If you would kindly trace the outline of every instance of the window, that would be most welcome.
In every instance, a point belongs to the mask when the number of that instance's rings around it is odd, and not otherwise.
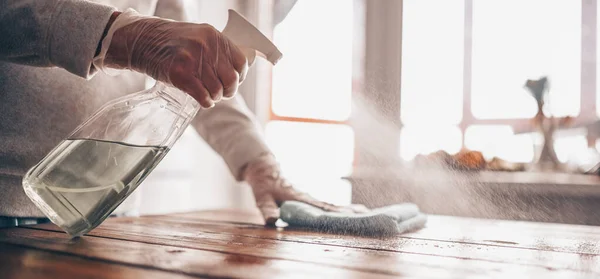
[[[438,124],[459,124],[462,118],[463,74],[463,66],[464,6],[462,0],[404,0],[403,16],[402,49],[403,53],[402,62],[401,105],[401,116],[403,123],[407,125]]]
[[[285,56],[274,70],[273,77],[272,111],[278,116],[327,120],[344,121],[349,117],[352,85],[352,70],[353,6],[352,1],[341,0],[317,2],[299,0],[288,16],[274,31],[275,44],[281,49]],[[335,20],[332,20],[332,14],[335,14]]]
[[[536,113],[535,101],[524,88],[526,80],[548,76],[550,81],[549,116],[576,116],[575,127],[595,121],[600,110],[596,111],[597,91],[595,69],[597,48],[596,1],[558,0],[403,0],[402,5],[402,53],[400,83],[400,117],[399,145],[395,136],[392,145],[399,146],[399,158],[410,160],[419,154],[426,154],[439,150],[455,153],[464,148],[482,151],[486,158],[496,157],[515,162],[530,162],[536,158],[535,150],[543,140],[531,127],[531,119]],[[266,126],[267,139],[281,163],[284,172],[305,190],[316,195],[323,192],[338,193],[337,186],[318,185],[311,181],[339,181],[332,184],[350,188],[337,178],[350,173],[355,158],[357,139],[365,137],[363,127],[349,121],[353,106],[356,114],[358,103],[352,103],[354,86],[362,82],[356,75],[363,67],[357,56],[357,45],[369,45],[365,42],[356,43],[364,32],[396,32],[374,28],[369,29],[356,23],[357,15],[364,12],[357,4],[364,2],[366,7],[377,7],[376,13],[384,12],[387,4],[375,5],[371,2],[338,0],[320,1],[299,0],[283,22],[274,28],[274,40],[286,57],[273,70],[269,120]],[[590,150],[588,143],[593,141],[585,129],[558,133],[555,148],[561,161],[571,160]],[[331,198],[336,194],[323,195]]]
[[[580,117],[576,124],[589,124],[590,119],[595,120],[596,109],[591,110],[588,104],[597,102],[587,88],[594,88],[596,81],[581,75],[590,56],[595,59],[597,51],[589,52],[589,46],[599,47],[595,41],[596,33],[590,35],[585,33],[596,21],[596,1],[550,0],[403,0],[403,14],[401,118],[403,125],[400,150],[401,158],[409,160],[416,155],[441,150],[456,153],[463,147],[481,151],[488,159],[495,156],[515,162],[528,162],[534,159],[534,148],[542,138],[531,133],[530,120],[537,112],[535,101],[524,88],[526,80],[547,76],[551,84],[547,115]],[[587,149],[585,130],[583,134],[569,135],[556,140],[555,147],[560,160],[567,161],[570,155]],[[593,5],[593,15],[585,14],[583,5]]]
[[[350,185],[339,178],[351,172],[354,150],[354,137],[352,128],[347,124],[351,111],[353,44],[353,1],[341,0],[317,1],[299,0],[283,22],[274,28],[273,40],[285,56],[273,70],[270,120],[266,126],[266,135],[268,143],[277,157],[286,176],[299,188],[317,197],[330,202],[341,204],[350,202]]]
[[[403,5],[401,107],[401,119],[404,126],[401,132],[400,154],[403,159],[408,160],[419,154],[427,154],[441,149],[453,154],[459,151],[462,145],[462,136],[458,125],[462,120],[464,35],[464,2],[460,0],[404,0]]]
[[[570,115],[575,116],[579,115],[581,42],[581,1],[563,0],[489,0],[487,1],[472,1],[472,70],[471,81],[472,99],[471,108],[474,116],[480,119],[531,118],[538,112],[535,101],[524,88],[525,80],[530,79],[537,79],[548,75],[550,82],[550,114],[560,116]]]

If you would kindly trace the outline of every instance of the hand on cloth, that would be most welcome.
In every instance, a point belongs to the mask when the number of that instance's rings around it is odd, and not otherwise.
[[[94,60],[94,66],[102,70],[109,68],[134,70],[148,75],[157,80],[176,87],[192,96],[205,108],[211,107],[223,98],[232,98],[237,91],[238,86],[245,78],[248,68],[248,62],[242,51],[234,44],[211,25],[190,23],[140,15],[133,10],[128,10],[117,17],[109,28],[103,41],[100,53]]]
[[[375,237],[380,237],[393,236],[418,230],[424,227],[427,221],[427,215],[421,212],[418,206],[412,203],[401,203],[373,209],[365,213],[349,213],[327,212],[308,204],[295,201],[286,201],[281,207],[281,220],[285,222],[291,227],[326,233]]]
[[[279,165],[273,155],[265,155],[250,163],[246,168],[244,172],[244,179],[251,186],[256,202],[257,207],[259,208],[267,225],[274,225],[280,216],[280,212],[279,208],[283,202],[290,201],[299,201],[329,212],[363,213],[370,212],[365,206],[357,204],[346,206],[338,206],[318,200],[305,193],[299,191],[281,175],[281,171]]]

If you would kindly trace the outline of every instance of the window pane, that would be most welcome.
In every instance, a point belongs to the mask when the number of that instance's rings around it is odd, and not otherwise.
[[[581,1],[564,0],[488,0],[486,1],[473,1],[472,52],[472,111],[477,118],[529,118],[534,116],[537,109],[534,100],[523,87],[527,79],[536,79],[548,75],[550,84],[550,111],[556,116],[578,115],[580,108],[581,11]]]
[[[512,162],[531,162],[534,157],[534,143],[531,135],[515,135],[511,126],[499,125],[474,125],[468,127],[465,132],[465,147],[470,150],[474,150],[482,152],[484,156],[488,160],[495,157]]]
[[[273,85],[272,106],[274,113],[284,116],[334,120],[344,120],[349,117],[351,105],[352,75],[353,1],[343,0],[311,1],[299,0],[284,21],[274,29],[274,41],[283,53],[283,58],[273,70]]]
[[[336,202],[341,202],[350,197],[350,186],[345,182],[340,180],[341,177],[350,173],[353,164],[354,146],[354,135],[352,129],[345,125],[274,121],[270,121],[266,127],[266,139],[268,144],[277,158],[286,177],[297,186],[308,193],[333,199],[338,195]]]
[[[413,126],[406,126],[402,128],[400,136],[400,155],[403,160],[411,160],[416,156],[420,154],[429,154],[441,150],[443,150],[451,154],[459,152],[462,146],[462,135],[460,129],[455,126],[426,126],[417,125]]]
[[[408,124],[438,123],[449,124],[458,124],[462,117],[464,38],[464,0],[403,0],[402,46],[401,97],[401,118],[403,123]]]
[[[585,135],[575,135],[577,136],[560,137],[556,139],[554,145],[557,157],[562,162],[572,162],[574,163],[580,161],[584,156],[590,152],[588,149],[588,143]]]

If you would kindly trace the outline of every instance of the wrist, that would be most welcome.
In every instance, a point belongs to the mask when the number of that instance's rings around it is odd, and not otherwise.
[[[112,13],[110,18],[105,27],[101,37],[98,43],[96,51],[94,56],[98,56],[100,54],[102,47],[102,42],[108,33],[112,25],[116,19],[121,13],[122,12],[116,11]]]
[[[242,173],[242,177],[248,182],[254,178],[258,176],[273,176],[274,173],[279,173],[279,165],[275,158],[274,154],[266,153],[251,161],[243,168]]]
[[[167,49],[160,45],[165,43],[161,41],[161,32],[170,28],[163,25],[172,22],[161,18],[140,16],[139,14],[128,14],[126,13],[117,18],[109,30],[107,39],[111,37],[106,52],[104,66],[116,69],[124,69],[136,71],[146,74],[156,79],[160,79],[148,69],[148,63],[152,64],[152,58],[160,55],[153,52],[159,49]]]

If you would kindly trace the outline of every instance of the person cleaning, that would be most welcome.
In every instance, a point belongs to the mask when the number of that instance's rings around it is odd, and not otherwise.
[[[236,180],[247,182],[252,189],[256,203],[267,225],[274,225],[279,218],[291,225],[327,232],[369,235],[392,235],[420,228],[425,224],[426,218],[415,205],[405,204],[370,210],[361,205],[339,206],[323,202],[297,190],[282,176],[277,161],[263,140],[260,127],[240,95],[236,94],[239,85],[244,79],[249,65],[242,51],[211,25],[185,22],[182,0],[125,1],[113,0],[86,1],[82,0],[0,0],[0,119],[0,228],[35,224],[49,221],[27,197],[21,185],[24,174],[85,119],[107,102],[127,94],[143,90],[146,76],[176,87],[197,100],[203,108],[191,123],[201,137],[223,158]],[[281,10],[288,11],[296,0],[280,0],[276,2],[276,18],[283,19]],[[113,215],[127,215],[136,209],[121,205]],[[104,73],[108,68],[132,70],[116,76],[111,76]],[[108,48],[101,44],[108,33],[111,37]],[[121,12],[131,8],[137,13]]]
[[[239,84],[244,80],[248,66],[245,56],[239,49],[211,25],[185,22],[184,6],[181,0],[97,1],[71,0],[1,0],[0,6],[0,112],[0,227],[35,224],[48,221],[23,192],[22,179],[28,169],[34,165],[70,132],[107,101],[144,89],[146,76],[177,87],[197,100],[203,108],[191,123],[201,137],[223,158],[234,177],[239,181],[246,181],[252,188],[256,202],[267,224],[272,225],[279,217],[279,205],[285,201],[299,201],[327,211],[353,212],[352,207],[342,207],[323,202],[297,190],[281,175],[277,161],[264,141],[257,121],[237,92]],[[110,32],[112,25],[119,16],[129,16],[120,12],[132,8],[142,15],[139,20]],[[128,69],[133,71],[113,76],[103,73],[102,68]],[[107,33],[114,33],[109,48],[101,54],[101,43]],[[124,215],[136,210],[122,205],[113,214]],[[105,58],[101,66],[94,60],[102,54]]]

